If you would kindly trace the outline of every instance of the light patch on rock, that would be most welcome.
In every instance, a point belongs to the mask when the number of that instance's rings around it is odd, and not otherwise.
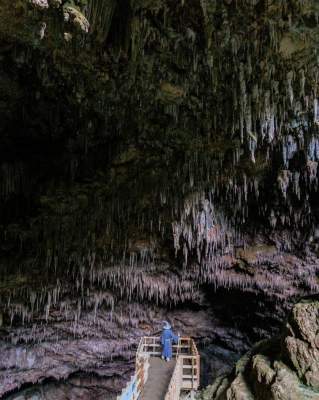
[[[64,18],[66,22],[71,22],[81,30],[86,33],[90,32],[89,31],[90,25],[87,19],[86,18],[80,11],[73,7],[69,6],[68,6],[64,8]]]
[[[279,47],[279,51],[281,54],[283,58],[287,59],[297,52],[304,50],[306,46],[304,42],[299,39],[295,38],[294,39],[291,35],[287,34],[288,35],[284,35],[280,43]]]
[[[243,375],[243,374],[240,373],[235,379],[232,383],[230,387],[227,391],[227,400],[255,400],[255,398],[252,393]]]
[[[30,0],[31,4],[32,4],[37,7],[42,8],[42,9],[47,8],[49,7],[48,0]]]

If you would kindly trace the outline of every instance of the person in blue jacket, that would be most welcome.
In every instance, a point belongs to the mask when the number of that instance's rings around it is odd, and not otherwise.
[[[171,325],[166,321],[164,321],[164,325],[163,330],[161,337],[162,351],[162,359],[166,359],[166,361],[170,361],[172,357],[172,345],[173,341],[176,345],[177,344],[179,340],[179,335],[175,335],[172,330]]]

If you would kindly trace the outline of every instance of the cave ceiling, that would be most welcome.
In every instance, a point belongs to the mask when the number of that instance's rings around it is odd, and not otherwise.
[[[319,44],[319,4],[314,0],[181,0],[30,0],[0,1],[0,325],[6,338],[27,343],[33,340],[31,329],[49,326],[42,338],[48,338],[61,321],[67,322],[68,333],[84,337],[92,324],[128,324],[136,330],[131,337],[140,335],[137,319],[151,321],[147,308],[152,306],[170,308],[206,304],[214,290],[233,290],[272,299],[274,309],[296,297],[318,291],[319,213],[318,190],[319,132],[318,56]],[[100,310],[110,319],[101,321]],[[132,304],[126,316],[125,304]],[[11,381],[10,390],[16,387]]]

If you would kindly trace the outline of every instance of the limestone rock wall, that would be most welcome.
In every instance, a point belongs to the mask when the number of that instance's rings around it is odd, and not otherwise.
[[[251,352],[246,354],[237,364],[233,376],[219,378],[213,385],[204,390],[199,398],[207,400],[214,399],[261,399],[274,399],[297,399],[319,399],[318,384],[319,370],[318,355],[319,301],[312,299],[302,300],[294,306],[283,333],[281,337],[256,345]]]

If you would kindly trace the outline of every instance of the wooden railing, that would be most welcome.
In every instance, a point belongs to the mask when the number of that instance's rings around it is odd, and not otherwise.
[[[165,399],[163,400],[175,400],[180,398],[180,394],[183,387],[182,366],[182,360],[181,358],[177,358],[176,365],[172,376],[170,382],[167,393],[166,392]]]
[[[173,356],[177,358],[177,360],[181,360],[181,373],[182,379],[181,390],[197,390],[200,382],[200,357],[193,339],[186,337],[181,337],[177,345],[173,345]],[[152,357],[161,356],[161,345],[159,337],[145,337],[141,339],[137,354],[147,354]],[[179,367],[177,362],[175,369]],[[174,370],[173,378],[176,375]]]
[[[117,400],[138,400],[142,390],[148,378],[149,366],[150,366],[149,361],[149,356],[145,354],[144,356],[140,355],[136,360],[136,370],[134,375],[132,376],[130,381],[122,392],[117,398]]]
[[[190,338],[184,337],[179,339],[178,344],[173,345],[173,355],[176,359],[176,365],[164,400],[178,400],[182,391],[187,392],[192,392],[198,389],[200,382],[200,357],[196,347],[195,342]],[[148,378],[149,368],[149,361],[150,357],[157,357],[161,356],[161,345],[159,337],[145,337],[140,340],[136,355],[136,372],[127,386],[116,400],[137,400]]]

